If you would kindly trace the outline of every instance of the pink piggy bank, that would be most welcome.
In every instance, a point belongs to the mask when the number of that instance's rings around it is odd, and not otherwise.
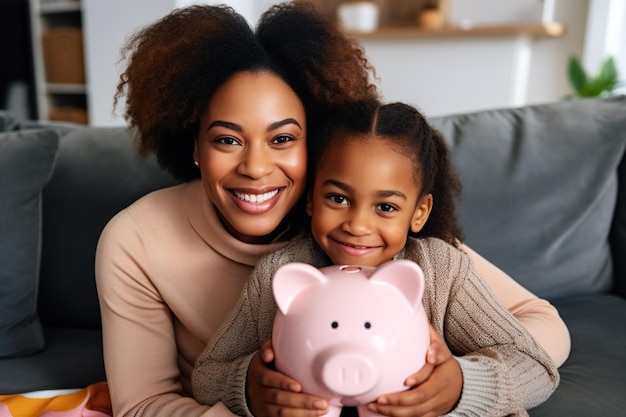
[[[422,303],[424,284],[423,270],[415,263],[407,260],[393,260],[377,268],[353,265],[331,266],[319,269],[305,263],[288,263],[279,268],[273,278],[273,292],[278,308],[274,324],[272,337],[276,369],[300,381],[305,392],[327,398],[331,405],[327,416],[334,417],[339,416],[342,406],[356,406],[360,417],[379,415],[368,410],[366,405],[382,394],[407,390],[404,380],[424,365],[430,341],[428,321]]]

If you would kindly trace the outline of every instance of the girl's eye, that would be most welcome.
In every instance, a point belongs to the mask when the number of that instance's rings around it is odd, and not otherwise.
[[[236,145],[240,143],[233,137],[220,137],[215,140],[216,144],[217,143],[228,145]]]
[[[286,135],[280,135],[273,139],[272,143],[277,144],[282,144],[290,142],[294,140],[294,138],[290,136]]]
[[[346,205],[348,204],[348,200],[344,196],[334,194],[336,195],[330,195],[329,198],[331,201],[337,204]]]
[[[389,204],[384,203],[379,205],[378,205],[377,209],[384,212],[392,212],[397,210],[396,207],[393,206]]]

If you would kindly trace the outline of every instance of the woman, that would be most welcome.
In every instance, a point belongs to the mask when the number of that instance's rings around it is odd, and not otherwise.
[[[225,6],[197,6],[176,10],[134,35],[127,46],[128,65],[121,77],[117,97],[126,96],[126,119],[137,131],[140,154],[155,153],[160,164],[185,184],[146,195],[112,219],[101,235],[96,258],[96,276],[102,314],[105,362],[114,415],[186,416],[215,415],[228,412],[223,406],[205,407],[191,399],[190,375],[195,361],[238,298],[240,291],[260,256],[285,244],[306,229],[303,201],[307,147],[307,128],[341,105],[377,96],[376,88],[370,83],[371,70],[360,48],[307,6],[289,3],[271,8],[261,18],[255,33],[235,11]],[[480,272],[503,301],[542,344],[541,334],[564,335],[558,341],[569,342],[566,328],[551,305],[525,291],[503,273],[473,253]],[[543,345],[549,353],[554,354],[555,345]]]

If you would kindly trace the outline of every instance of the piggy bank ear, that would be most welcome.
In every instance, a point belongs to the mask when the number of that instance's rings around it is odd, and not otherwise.
[[[274,274],[272,284],[273,293],[277,306],[282,313],[286,314],[292,302],[298,294],[310,287],[323,284],[328,280],[326,276],[316,268],[308,264],[295,262],[286,264],[278,268]]]
[[[422,297],[424,290],[424,274],[422,269],[415,262],[407,260],[393,260],[383,264],[376,269],[370,277],[370,280],[388,283],[401,291],[410,304],[415,309],[421,308]]]

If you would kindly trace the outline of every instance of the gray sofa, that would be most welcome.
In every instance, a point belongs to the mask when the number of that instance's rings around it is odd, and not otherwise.
[[[561,385],[547,402],[529,411],[532,416],[614,416],[626,414],[626,116],[626,96],[570,101],[433,118],[433,123],[447,138],[465,190],[458,210],[467,243],[535,293],[550,300],[558,308],[572,335],[572,353],[561,370]],[[98,128],[56,124],[18,123],[8,114],[0,112],[0,394],[84,386],[104,379],[99,312],[93,269],[94,253],[99,233],[109,218],[141,195],[177,182],[158,168],[153,159],[137,160],[128,133],[123,128]]]

